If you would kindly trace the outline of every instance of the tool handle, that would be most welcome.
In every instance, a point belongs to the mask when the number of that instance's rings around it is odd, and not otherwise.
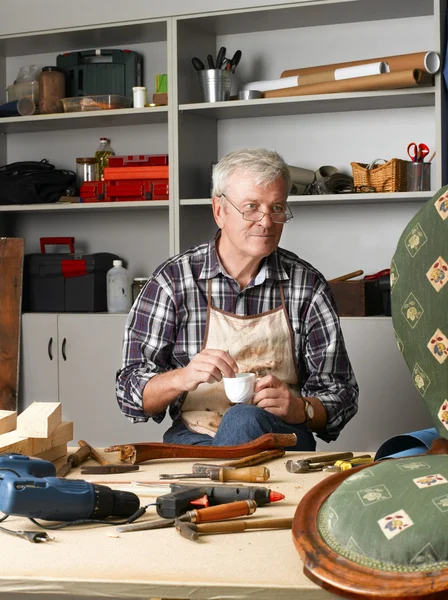
[[[257,505],[255,501],[251,500],[244,500],[213,506],[207,508],[190,511],[191,517],[191,521],[197,523],[202,523],[218,521],[235,518],[236,517],[250,515],[256,511]]]
[[[254,467],[249,467],[237,469],[222,467],[217,470],[211,469],[209,472],[210,479],[214,480],[218,480],[222,482],[231,481],[237,481],[253,483],[253,482],[260,483],[268,480],[270,476],[270,472],[268,468],[261,466],[256,466]]]
[[[91,446],[86,442],[83,440],[78,440],[78,445],[82,447],[86,447],[90,449],[90,457],[97,461],[99,463],[104,466],[111,464],[105,459]]]
[[[119,460],[125,460],[130,459],[131,463],[138,464],[150,460],[162,458],[205,458],[234,459],[249,456],[261,451],[276,448],[285,448],[295,446],[297,442],[297,436],[293,434],[281,434],[267,433],[252,441],[243,444],[228,446],[206,446],[182,444],[158,443],[147,442],[112,446],[104,449],[106,453],[116,451],[120,452]]]
[[[333,279],[328,281],[330,282],[328,283],[333,283],[346,281],[351,279],[355,277],[363,275],[363,270],[358,270],[353,272],[352,272]]]
[[[293,518],[275,518],[273,519],[262,519],[226,521],[214,523],[207,523],[191,526],[199,533],[223,533],[242,532],[248,529],[291,529],[293,520]]]
[[[70,454],[67,459],[67,462],[70,461],[73,468],[78,467],[79,465],[90,457],[90,448],[87,446],[81,446],[74,454]]]
[[[239,468],[252,466],[264,463],[274,459],[279,458],[284,456],[286,452],[282,447],[278,449],[268,450],[249,456],[236,460],[223,463],[219,466],[226,467],[230,467]]]
[[[312,463],[334,462],[338,460],[345,460],[354,458],[353,452],[343,452],[339,453],[334,453],[326,455],[317,456],[310,459],[304,459],[304,463],[306,461]],[[300,462],[300,458],[299,460],[298,462]]]

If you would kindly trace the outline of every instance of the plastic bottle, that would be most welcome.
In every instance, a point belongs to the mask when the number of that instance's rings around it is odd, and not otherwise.
[[[108,164],[108,158],[114,155],[114,152],[111,146],[110,147],[109,138],[101,137],[99,146],[95,153],[95,158],[97,159],[99,168],[99,174],[100,180],[104,180],[104,169]]]
[[[107,308],[109,313],[125,313],[129,312],[132,303],[131,296],[131,282],[129,273],[122,265],[122,260],[113,260],[113,266],[107,273],[106,279],[107,283]]]

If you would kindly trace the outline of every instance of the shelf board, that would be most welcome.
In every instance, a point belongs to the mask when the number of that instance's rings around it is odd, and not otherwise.
[[[427,192],[408,192],[386,193],[367,193],[324,195],[300,196],[289,196],[288,201],[289,205],[304,205],[308,206],[315,205],[329,205],[333,204],[337,205],[346,204],[368,204],[416,202],[424,202],[434,195],[435,191]],[[181,206],[211,206],[211,199],[183,199],[179,202]]]
[[[345,23],[356,23],[366,21],[430,16],[434,14],[433,3],[429,1],[415,0],[408,0],[404,3],[388,0],[358,0],[354,2],[350,0],[303,0],[294,5],[281,8],[274,6],[261,7],[223,12],[216,14],[211,14],[201,17],[179,17],[184,22],[188,19],[194,20],[195,27],[216,35],[236,34],[294,28],[331,25]]]
[[[0,133],[8,134],[76,129],[85,128],[117,126],[142,125],[154,123],[168,123],[168,106],[157,106],[156,107],[119,109],[81,112],[9,117],[0,118]]]
[[[107,202],[85,203],[59,203],[37,204],[11,205],[4,205],[0,206],[0,213],[4,212],[25,213],[41,213],[71,211],[84,211],[125,210],[135,210],[168,209],[169,205],[169,201],[127,201],[125,202]]]
[[[435,106],[435,87],[426,87],[424,88],[410,88],[395,90],[325,94],[279,98],[250,100],[235,100],[212,103],[181,104],[178,109],[183,113],[191,113],[213,119],[226,119],[263,117],[332,112],[387,109]]]

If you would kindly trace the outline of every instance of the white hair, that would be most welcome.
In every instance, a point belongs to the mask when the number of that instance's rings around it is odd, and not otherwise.
[[[268,186],[280,177],[284,178],[286,191],[288,196],[291,189],[291,179],[289,170],[285,161],[277,152],[261,148],[257,149],[245,149],[232,152],[223,157],[215,166],[213,172],[213,183],[212,196],[220,196],[225,193],[228,180],[232,174],[238,171],[250,176],[256,185]]]

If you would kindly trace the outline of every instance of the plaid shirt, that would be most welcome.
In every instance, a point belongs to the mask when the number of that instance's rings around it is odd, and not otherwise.
[[[260,271],[244,290],[240,290],[239,284],[226,273],[218,258],[215,239],[195,247],[168,260],[155,271],[131,309],[127,320],[123,349],[123,367],[117,374],[117,399],[122,412],[134,422],[148,421],[150,417],[159,424],[167,411],[154,415],[145,414],[142,407],[143,389],[150,378],[160,373],[187,366],[190,361],[201,349],[205,333],[207,310],[207,283],[211,278],[213,303],[217,308],[239,315],[253,315],[274,309],[281,304],[280,285],[283,287],[285,302],[294,336],[294,345],[298,363],[300,388],[303,396],[318,398],[325,407],[327,415],[326,429],[317,435],[327,441],[335,440],[344,426],[357,412],[358,388],[347,354],[332,294],[324,277],[314,268],[291,252],[278,248],[263,261]],[[181,394],[169,406],[170,417],[174,420],[180,417],[180,407],[185,394]]]

